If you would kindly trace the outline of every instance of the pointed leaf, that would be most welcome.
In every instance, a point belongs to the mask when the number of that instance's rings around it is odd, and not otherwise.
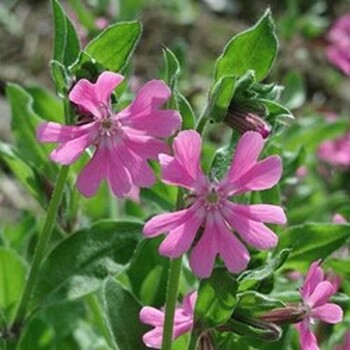
[[[229,319],[233,312],[237,301],[236,296],[237,284],[234,278],[224,268],[216,268],[209,279],[205,279],[200,282],[195,310],[195,320],[196,328],[206,328],[215,327],[225,323]]]
[[[131,22],[125,22],[112,25],[108,27],[85,47],[84,51],[104,67],[109,70],[117,72],[121,71],[127,64],[130,57],[133,52],[140,37],[142,29],[140,21],[135,21]]]
[[[269,9],[258,22],[256,25],[237,35],[229,42],[225,48],[223,53],[216,62],[215,72],[214,76],[216,81],[226,75],[236,75],[241,76],[249,70],[254,70],[258,81],[264,79],[268,74],[277,53],[278,43],[273,22]]]
[[[350,224],[341,224],[315,223],[307,223],[307,224],[289,227],[288,229],[281,233],[278,250],[282,249],[286,247],[293,249],[288,260],[283,267],[287,268],[292,268],[306,270],[313,261],[320,259],[324,259],[342,246],[350,238]]]
[[[72,23],[57,0],[51,0],[54,20],[55,35],[54,42],[54,47],[53,58],[64,65],[66,67],[74,62],[78,56],[80,49],[80,44],[78,36],[74,27]]]
[[[17,146],[17,150],[22,158],[30,161],[35,164],[35,165],[40,172],[50,175],[54,178],[57,173],[55,164],[49,161],[48,156],[50,147],[39,143],[36,138],[36,129],[38,125],[44,121],[33,111],[33,98],[21,86],[14,84],[8,84],[6,90],[6,95],[10,104],[12,114],[11,127]]]

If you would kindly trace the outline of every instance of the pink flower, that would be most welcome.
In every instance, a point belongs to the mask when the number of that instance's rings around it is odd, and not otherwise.
[[[301,179],[308,175],[308,171],[307,167],[303,165],[304,166],[300,166],[296,171],[296,176],[300,179]]]
[[[328,163],[334,166],[345,167],[350,167],[350,132],[349,132],[336,139],[324,141],[319,147],[318,154],[319,158]]]
[[[344,342],[343,344],[336,347],[336,350],[350,350],[350,331],[348,331],[345,333]]]
[[[333,216],[332,221],[332,223],[337,224],[346,224],[347,222],[347,221],[344,216],[338,213],[337,213]]]
[[[204,230],[192,251],[190,261],[191,269],[201,278],[210,277],[217,254],[221,256],[230,272],[237,273],[245,269],[250,259],[249,252],[241,241],[232,232],[230,228],[235,229],[243,241],[258,249],[268,249],[276,246],[279,237],[263,223],[284,224],[287,220],[281,207],[262,204],[246,205],[230,202],[229,197],[251,191],[264,190],[270,188],[279,181],[282,171],[281,159],[277,156],[272,156],[258,162],[258,158],[264,144],[262,136],[256,132],[247,132],[240,138],[230,169],[224,178],[219,182],[215,180],[211,181],[203,174],[200,164],[201,139],[198,133],[192,130],[180,132],[173,142],[175,157],[163,154],[159,155],[162,171],[162,180],[166,183],[183,187],[190,190],[189,197],[192,203],[188,208],[172,213],[167,213],[155,216],[144,225],[144,234],[149,237],[157,236],[165,232],[169,232],[160,247],[160,253],[171,258],[175,258],[180,256],[190,249],[200,227],[204,225]]]
[[[154,329],[146,333],[143,337],[143,341],[147,347],[152,347],[160,350],[162,343],[163,325],[165,316],[164,311],[156,309],[152,307],[147,307],[142,308],[140,312],[140,322],[156,327]],[[173,333],[173,340],[185,333],[192,331],[193,325],[194,309],[197,297],[197,292],[191,292],[184,297],[182,306],[178,307],[175,311]]]
[[[328,34],[328,39],[330,43],[327,48],[326,53],[328,60],[345,74],[350,76],[350,13],[347,13],[338,19],[331,29]]]
[[[50,155],[51,160],[64,165],[70,164],[76,161],[88,147],[94,146],[95,150],[92,158],[78,176],[77,185],[80,192],[87,197],[93,196],[103,180],[107,181],[113,193],[119,197],[125,196],[135,187],[149,187],[157,180],[146,160],[151,159],[157,159],[159,153],[167,152],[168,148],[166,142],[160,139],[168,137],[181,126],[181,116],[174,110],[159,110],[160,106],[169,99],[171,92],[164,82],[157,80],[152,80],[142,87],[133,102],[119,113],[113,112],[110,99],[114,89],[119,85],[124,78],[120,74],[109,72],[103,72],[99,77],[95,84],[83,78],[75,85],[69,95],[70,101],[76,104],[82,110],[90,115],[88,123],[80,126],[67,126],[52,122],[47,122],[40,125],[37,131],[37,136],[40,142],[56,142],[60,144]]]
[[[335,292],[333,285],[328,281],[324,280],[324,275],[323,270],[319,267],[320,261],[318,261],[311,264],[311,265],[300,292],[306,311],[306,315],[303,321],[297,324],[297,327],[300,337],[301,350],[319,350],[316,338],[311,329],[311,324],[313,324],[315,319],[318,319],[324,322],[334,324],[340,322],[343,317],[343,310],[337,305],[332,303],[328,303],[328,301]]]

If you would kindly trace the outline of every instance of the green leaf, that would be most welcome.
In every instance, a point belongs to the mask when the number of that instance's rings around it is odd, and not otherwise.
[[[160,255],[158,251],[159,246],[163,239],[162,237],[152,239],[148,239],[141,241],[134,254],[134,256],[126,272],[130,282],[131,289],[135,296],[145,305],[152,305],[162,307],[165,303],[165,299],[169,265],[169,259]]]
[[[217,81],[225,75],[234,75],[241,76],[249,70],[254,70],[256,74],[256,79],[259,81],[266,77],[272,65],[276,55],[278,47],[278,43],[273,22],[270,11],[268,9],[256,25],[241,33],[233,37],[229,43],[226,46],[223,53],[218,59],[216,63],[214,76],[215,81]]]
[[[281,308],[285,307],[285,303],[278,299],[270,297],[260,293],[253,291],[248,291],[238,295],[238,300],[236,308],[234,314],[238,314],[243,315],[246,317],[250,317],[257,318],[261,315],[270,310],[277,308]]]
[[[176,97],[178,107],[180,114],[182,118],[182,130],[194,129],[195,127],[195,120],[196,120],[194,112],[188,100],[179,92],[177,92]]]
[[[140,37],[142,29],[140,21],[134,21],[132,22],[125,22],[112,25],[108,27],[85,47],[84,51],[99,63],[107,69],[113,71],[118,72],[125,68],[132,53]]]
[[[0,310],[9,321],[14,315],[15,308],[22,294],[25,282],[26,276],[27,267],[25,263],[21,258],[15,251],[2,247],[0,247]]]
[[[143,223],[127,221],[102,220],[87,228],[81,230],[67,238],[55,247],[44,260],[40,277],[34,291],[33,304],[47,305],[68,300],[72,300],[83,296],[96,290],[100,287],[104,279],[111,275],[115,275],[123,271],[126,266],[133,255],[134,250],[141,236]]]
[[[80,51],[80,44],[78,36],[74,27],[70,20],[57,0],[53,0],[51,1],[54,20],[55,35],[54,38],[54,47],[53,58],[64,65],[66,67],[73,63],[76,59]]]
[[[236,76],[224,76],[217,81],[212,90],[209,97],[209,102],[205,112],[210,118],[216,122],[220,122],[224,120],[227,114],[228,109],[231,103],[235,90]]]
[[[290,253],[290,249],[285,249],[280,252],[278,256],[271,258],[267,260],[266,264],[255,269],[245,271],[238,277],[237,281],[239,284],[239,290],[241,291],[249,289],[253,287],[257,284],[271,277],[275,271],[279,269],[286,261]]]
[[[31,96],[33,100],[33,105],[32,105],[34,112],[38,114],[41,118],[46,120],[60,123],[64,123],[64,109],[62,101],[58,99],[53,95],[46,90],[38,86],[31,86],[26,88],[26,90]]]
[[[40,177],[35,170],[34,166],[23,159],[13,147],[7,144],[0,142],[0,159],[5,162],[8,167],[16,178],[33,197],[44,207],[46,207],[47,203],[46,199],[47,197],[45,193],[45,187]]]
[[[154,202],[158,206],[165,211],[172,211],[174,208],[174,204],[176,200],[177,188],[173,186],[169,186],[159,182],[150,188],[141,188],[141,198],[146,202]]]
[[[230,142],[230,143],[220,148],[215,152],[210,168],[210,176],[218,180],[221,180],[227,172],[231,165],[233,157],[235,147],[238,140],[237,135],[234,131],[233,133]]]
[[[125,289],[117,282],[110,278],[105,283],[103,288],[104,302],[104,308],[108,326],[118,349],[129,350],[142,350],[147,348],[142,341],[142,335],[150,329],[142,324],[139,319],[139,314],[142,306],[139,303],[131,293]]]
[[[69,88],[69,81],[66,69],[61,63],[56,60],[51,60],[50,62],[50,66],[51,76],[53,81],[55,85],[56,91],[60,96],[60,97],[64,97]]]
[[[8,84],[6,88],[6,95],[10,104],[12,113],[11,127],[16,143],[18,152],[23,159],[27,159],[35,164],[37,170],[54,178],[57,173],[55,164],[48,161],[48,154],[50,148],[39,143],[36,138],[36,127],[44,121],[33,111],[33,98],[21,87],[15,84]]]
[[[44,321],[40,319],[35,318],[30,321],[29,324],[25,327],[24,331],[21,336],[17,350],[26,350],[30,349],[43,350],[52,350],[52,345],[55,340],[55,335],[53,327]]]
[[[268,120],[272,121],[272,117],[274,119],[277,117],[294,119],[294,117],[292,113],[285,107],[278,103],[274,101],[263,99],[259,99],[260,103],[261,101],[267,109],[267,116]]]
[[[165,81],[171,89],[173,91],[176,86],[178,77],[179,77],[181,69],[180,64],[177,58],[173,52],[169,49],[166,47],[164,48],[163,49],[163,56],[165,64],[165,75],[164,79]]]
[[[283,267],[287,268],[294,268],[298,270],[306,270],[313,261],[320,259],[324,259],[342,246],[350,238],[350,224],[342,224],[342,225],[323,223],[307,223],[307,224],[289,227],[280,236],[278,251],[287,247],[293,249],[288,260]]]
[[[234,278],[224,268],[216,268],[213,272],[210,278],[202,280],[199,287],[197,300],[195,308],[195,323],[197,328],[209,328],[218,326],[225,323],[231,316],[234,310],[237,300],[236,298],[237,284]]]

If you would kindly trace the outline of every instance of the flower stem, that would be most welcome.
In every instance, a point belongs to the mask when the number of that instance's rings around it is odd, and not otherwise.
[[[16,315],[13,327],[20,328],[26,316],[27,307],[34,287],[38,277],[43,258],[44,258],[54,225],[56,220],[57,214],[63,193],[64,186],[66,182],[68,174],[69,166],[62,166],[57,179],[56,183],[48,208],[45,222],[35,250],[28,278],[25,287]]]
[[[170,265],[169,282],[167,292],[166,307],[165,314],[165,318],[163,332],[162,346],[161,350],[171,350],[172,346],[173,327],[174,321],[174,317],[177,300],[179,283],[181,270],[182,261],[182,257],[171,260]]]
[[[176,305],[178,294],[178,290],[181,271],[182,260],[182,256],[178,258],[171,260],[168,281],[167,295],[166,300],[164,325],[163,332],[162,345],[161,350],[171,350],[172,346],[173,327],[174,323],[174,317]],[[208,120],[205,111],[199,119],[197,124],[196,129],[198,133],[202,134]],[[177,209],[181,208],[183,192],[179,190],[177,199],[176,208]]]

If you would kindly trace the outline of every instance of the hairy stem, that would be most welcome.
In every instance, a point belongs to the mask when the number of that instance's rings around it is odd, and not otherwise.
[[[57,180],[48,208],[45,222],[35,250],[29,274],[20,303],[18,308],[13,326],[16,328],[21,326],[26,316],[27,309],[33,289],[37,280],[42,262],[43,259],[47,250],[47,246],[50,239],[51,235],[56,219],[59,207],[63,194],[63,190],[67,179],[69,167],[67,166],[63,166],[60,171]]]
[[[170,266],[169,281],[167,292],[166,307],[165,314],[165,318],[163,332],[162,346],[161,350],[171,350],[172,346],[172,341],[174,318],[175,310],[177,301],[178,291],[181,269],[182,261],[182,257],[171,260]]]

